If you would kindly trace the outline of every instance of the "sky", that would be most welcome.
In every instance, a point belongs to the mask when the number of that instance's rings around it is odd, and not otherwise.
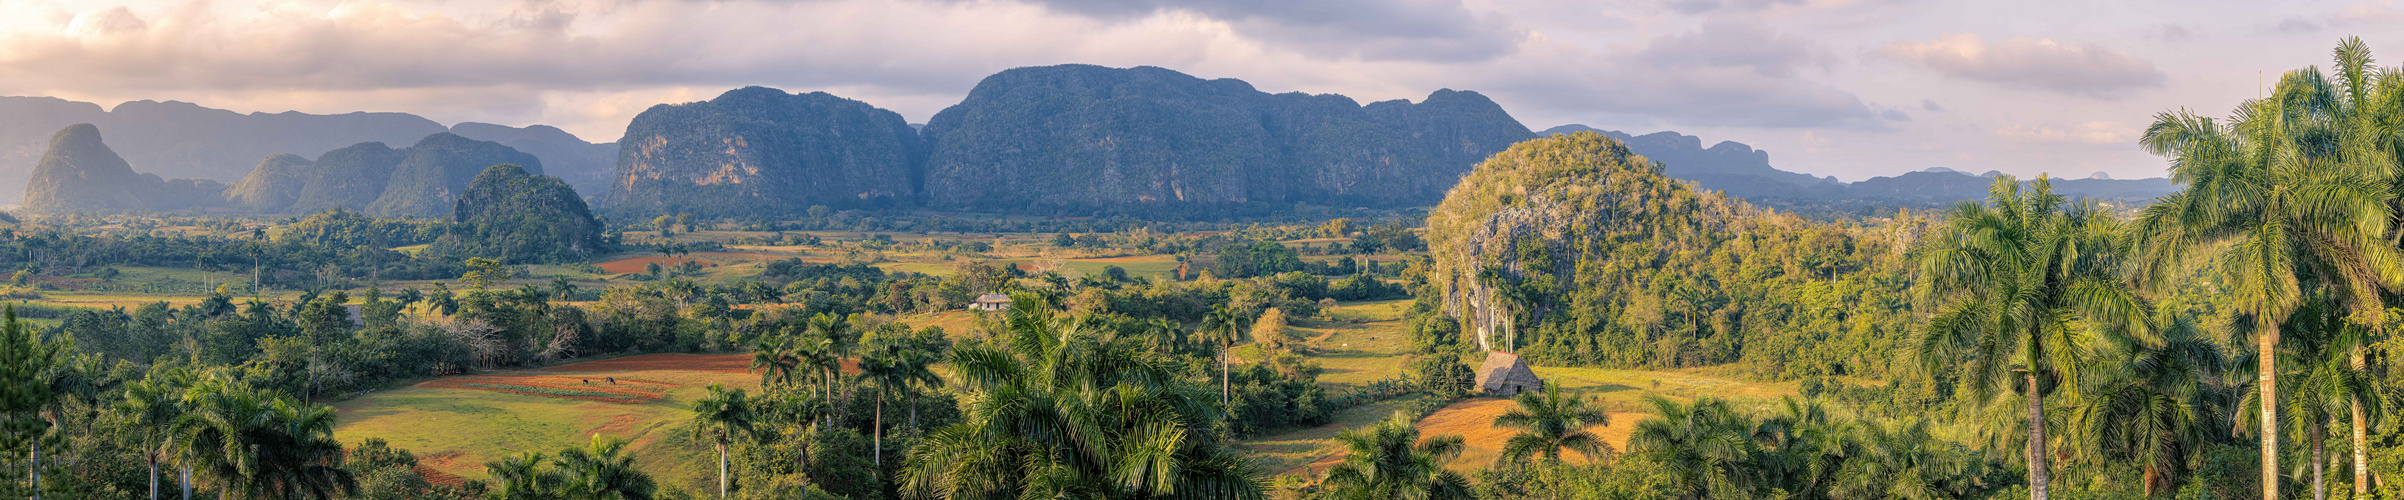
[[[653,104],[706,100],[730,88],[757,84],[795,92],[822,91],[871,103],[921,123],[968,92],[982,77],[1007,68],[1068,63],[1163,67],[1205,78],[1240,78],[1267,92],[1341,93],[1361,102],[1421,98],[1441,88],[1483,92],[1533,130],[1573,123],[1640,134],[1667,130],[1766,149],[1775,167],[1850,181],[1936,167],[2031,176],[2142,178],[2164,176],[2164,163],[2134,145],[2154,114],[2184,108],[2220,117],[2285,71],[2326,64],[2338,38],[2359,34],[2389,66],[2404,59],[2404,6],[2396,2],[2125,1],[1707,0],[659,0],[109,1],[0,0],[0,95],[44,95],[112,105],[129,100],[179,100],[239,111],[408,111],[439,121],[555,125],[594,142],[614,141],[634,116]]]

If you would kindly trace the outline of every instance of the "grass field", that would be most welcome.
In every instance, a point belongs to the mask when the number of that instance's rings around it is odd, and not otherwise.
[[[1795,384],[1745,381],[1709,370],[1629,370],[1594,368],[1534,367],[1539,377],[1577,397],[1588,398],[1611,414],[1610,424],[1589,427],[1616,448],[1623,448],[1636,422],[1645,416],[1643,398],[1656,395],[1683,401],[1704,395],[1725,398],[1741,408],[1768,409],[1782,396],[1797,394]],[[1315,351],[1309,357],[1326,368],[1319,381],[1334,390],[1402,375],[1404,354],[1410,347],[1401,319],[1411,300],[1343,304],[1321,319],[1297,321],[1293,327]],[[1310,478],[1342,459],[1331,439],[1340,432],[1373,424],[1409,407],[1405,401],[1391,401],[1340,411],[1330,425],[1249,439],[1239,445],[1270,473]],[[1499,398],[1469,398],[1438,410],[1415,423],[1424,438],[1444,434],[1462,434],[1469,449],[1445,465],[1464,474],[1490,465],[1500,454],[1500,445],[1517,431],[1492,428],[1492,420],[1516,407],[1512,401]]]
[[[1311,357],[1326,369],[1320,378],[1321,383],[1335,387],[1356,386],[1400,376],[1403,371],[1403,355],[1410,347],[1401,317],[1410,304],[1410,299],[1344,304],[1326,314],[1327,319],[1297,321],[1291,327],[1309,337],[1305,342],[1317,351]]]
[[[757,376],[739,370],[748,358],[740,355],[717,356],[658,354],[563,365],[541,370],[497,372],[435,379],[412,386],[374,393],[335,405],[341,415],[335,436],[348,445],[373,436],[417,453],[428,469],[473,479],[489,479],[482,464],[527,451],[555,452],[564,447],[585,445],[594,434],[626,438],[639,465],[664,484],[702,492],[715,483],[714,452],[690,438],[689,405],[713,383],[756,389]],[[607,384],[605,377],[617,377],[618,384]]]
[[[1766,410],[1782,396],[1796,394],[1792,383],[1765,383],[1734,380],[1698,370],[1657,371],[1586,368],[1535,367],[1539,376],[1576,396],[1594,400],[1610,414],[1610,424],[1588,427],[1617,449],[1623,449],[1637,421],[1646,416],[1641,399],[1650,394],[1682,401],[1705,395],[1727,399],[1740,408]],[[1331,439],[1339,432],[1373,424],[1406,407],[1397,401],[1341,411],[1333,424],[1247,440],[1240,445],[1272,474],[1312,477],[1343,458]],[[1517,431],[1492,428],[1492,420],[1516,407],[1512,401],[1500,398],[1472,398],[1453,403],[1415,422],[1423,438],[1444,434],[1462,434],[1468,447],[1463,454],[1446,463],[1446,467],[1465,474],[1491,465],[1500,455],[1500,445]]]

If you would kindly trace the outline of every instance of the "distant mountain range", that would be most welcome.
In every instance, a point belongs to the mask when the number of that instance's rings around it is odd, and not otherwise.
[[[913,126],[891,111],[824,93],[793,94],[761,87],[735,89],[707,102],[656,106],[636,117],[623,138],[618,174],[609,197],[612,210],[631,214],[788,215],[815,204],[836,207],[922,206],[946,210],[1025,213],[1145,213],[1175,216],[1203,215],[1245,205],[1298,203],[1383,208],[1431,205],[1480,159],[1535,134],[1476,92],[1440,90],[1418,103],[1397,100],[1363,105],[1341,95],[1269,94],[1234,79],[1205,80],[1162,68],[1062,65],[1007,70],[984,79],[962,102],[939,113],[923,126]]]
[[[1921,208],[1940,207],[1966,200],[1984,200],[1998,171],[1975,175],[1940,167],[1847,183],[1835,179],[1779,170],[1769,163],[1768,153],[1738,142],[1724,141],[1704,149],[1699,138],[1665,131],[1639,136],[1571,124],[1544,130],[1543,135],[1587,131],[1597,132],[1626,142],[1634,153],[1666,163],[1665,174],[1762,205],[1806,212],[1836,212],[1866,214],[1893,208]],[[2056,178],[2052,184],[2061,195],[2135,204],[2174,192],[2180,187],[2164,178],[2116,180],[2099,172],[2082,179]]]
[[[168,210],[198,208],[251,213],[300,213],[342,206],[384,216],[441,216],[475,173],[495,163],[519,163],[530,173],[556,175],[602,210],[632,216],[685,213],[715,216],[786,217],[820,205],[841,208],[908,207],[1010,213],[1171,215],[1212,218],[1230,208],[1305,205],[1401,209],[1431,205],[1482,159],[1520,140],[1590,130],[1625,142],[1633,152],[1666,164],[1665,174],[1772,207],[1808,212],[1872,213],[1898,207],[1931,207],[1984,198],[1990,179],[1941,167],[1850,183],[1775,168],[1766,152],[1730,140],[1704,147],[1701,138],[1669,132],[1636,135],[1570,124],[1533,133],[1488,98],[1472,91],[1438,90],[1419,102],[1399,100],[1363,104],[1339,94],[1265,93],[1238,79],[1202,79],[1162,68],[1063,65],[1010,69],[985,78],[960,102],[919,125],[864,102],[820,92],[793,94],[761,86],[734,89],[706,102],[657,105],[636,116],[618,142],[593,144],[553,127],[463,123],[448,127],[407,113],[237,113],[180,102],[132,101],[104,111],[97,105],[43,97],[0,97],[0,204],[22,191],[47,201],[29,207],[47,210]],[[2099,175],[2055,182],[2065,195],[2141,202],[2177,189],[2166,179],[2115,180]],[[106,133],[113,163],[85,150]],[[108,193],[92,202],[54,194]],[[75,158],[56,162],[43,158],[54,151]],[[34,170],[88,162],[87,168]],[[61,131],[81,122],[93,130]]]
[[[473,140],[447,132],[437,132],[406,148],[392,149],[379,142],[362,143],[328,152],[314,161],[287,153],[268,157],[233,187],[207,179],[164,180],[154,174],[137,172],[107,144],[97,126],[77,123],[56,132],[31,175],[23,209],[30,212],[209,211],[268,214],[313,212],[335,208],[353,208],[375,216],[433,218],[453,216],[453,208],[476,175],[495,165],[514,164],[519,176],[542,176],[540,159],[495,142]]]
[[[412,144],[432,134],[448,132],[467,138],[501,143],[542,158],[551,171],[584,193],[603,192],[615,166],[616,145],[588,143],[548,125],[519,128],[470,122],[449,127],[413,114],[358,112],[325,116],[295,112],[246,114],[176,101],[130,101],[106,110],[97,104],[46,97],[0,97],[0,204],[21,203],[34,164],[49,147],[53,134],[72,124],[91,124],[107,136],[111,148],[136,169],[169,177],[186,177],[235,184],[269,156],[284,154],[312,157],[361,143]]]

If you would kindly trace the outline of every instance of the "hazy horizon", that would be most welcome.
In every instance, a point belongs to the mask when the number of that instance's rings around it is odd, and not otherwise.
[[[1991,4],[1895,1],[1695,0],[1593,3],[1450,0],[1347,0],[1302,4],[1250,1],[1171,3],[1067,0],[531,1],[496,4],[402,0],[379,2],[26,2],[0,6],[0,95],[51,96],[112,106],[130,100],[176,100],[244,112],[404,111],[447,123],[551,124],[594,142],[615,141],[635,114],[654,104],[705,100],[735,86],[762,85],[794,92],[824,91],[893,110],[922,123],[990,73],[1012,67],[1066,63],[1164,67],[1204,78],[1240,78],[1267,92],[1343,93],[1360,101],[1419,99],[1440,88],[1474,90],[1491,97],[1532,130],[1574,123],[1638,134],[1667,130],[1766,149],[1778,168],[1851,181],[1931,168],[2081,178],[2100,171],[2118,179],[2163,176],[2163,161],[2138,151],[2133,141],[2154,113],[2186,107],[2216,117],[2282,71],[2326,63],[2328,49],[2341,35],[2360,34],[2380,54],[2399,42],[2363,30],[2404,20],[2404,7],[2384,2],[2270,5],[2230,2]]]

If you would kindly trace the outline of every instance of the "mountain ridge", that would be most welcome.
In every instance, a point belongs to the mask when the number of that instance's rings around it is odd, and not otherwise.
[[[1697,183],[1701,188],[1721,191],[1757,204],[1800,211],[1861,213],[1868,209],[1892,207],[1940,207],[1963,200],[1984,200],[1993,178],[2004,174],[1996,171],[1974,174],[1939,166],[1847,183],[1828,177],[1818,177],[1777,169],[1768,162],[1768,153],[1734,141],[1722,141],[1709,148],[1701,148],[1701,138],[1668,131],[1638,136],[1576,124],[1548,128],[1542,135],[1590,131],[1625,142],[1634,153],[1666,163],[1665,175]],[[2053,177],[2052,182],[2058,192],[2068,196],[2127,202],[2145,201],[2176,191],[2179,187],[2166,178],[2114,179],[2099,173],[2082,178]]]
[[[510,144],[544,159],[553,172],[574,184],[600,186],[614,169],[615,146],[581,141],[566,143],[557,140],[564,130],[552,135],[536,128],[558,130],[549,126],[503,127],[469,122],[448,126],[410,113],[358,111],[334,114],[312,114],[295,111],[241,113],[182,101],[133,100],[111,106],[44,96],[0,96],[0,204],[19,203],[30,179],[31,168],[46,150],[53,132],[73,124],[92,124],[108,133],[111,148],[129,163],[166,177],[202,178],[237,184],[264,159],[282,153],[311,158],[361,143],[411,144],[433,133],[449,131],[470,138]],[[596,147],[606,147],[607,152],[593,153]]]
[[[139,172],[105,143],[98,127],[90,124],[74,124],[56,132],[27,182],[25,211],[33,212],[121,211],[126,210],[169,210],[206,204],[225,188],[222,184],[202,179],[165,180],[154,174]]]

